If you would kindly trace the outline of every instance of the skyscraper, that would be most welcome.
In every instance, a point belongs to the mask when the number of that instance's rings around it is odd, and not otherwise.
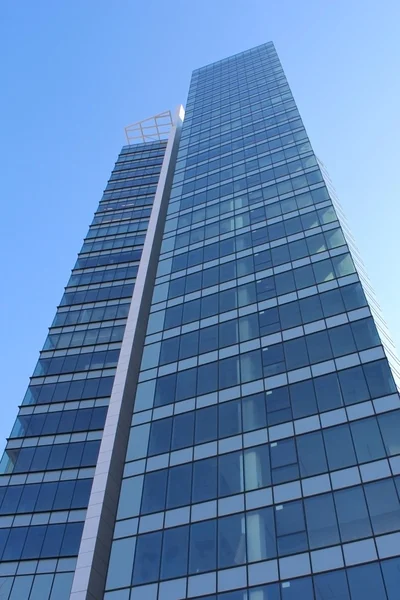
[[[129,143],[121,151],[65,291],[3,456],[0,480],[0,600],[164,600],[398,600],[400,585],[400,405],[397,387],[399,369],[391,341],[324,166],[314,154],[272,42],[193,71],[185,115],[178,109],[172,124],[169,112],[126,129]]]

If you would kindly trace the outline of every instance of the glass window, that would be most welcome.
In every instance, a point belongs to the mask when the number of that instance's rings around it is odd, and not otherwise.
[[[173,402],[175,398],[176,374],[174,373],[163,377],[159,377],[156,381],[155,397],[154,402],[155,406],[159,406],[168,404]]]
[[[396,393],[396,387],[388,364],[386,360],[382,360],[368,363],[363,366],[369,389],[373,398],[389,394]]]
[[[193,479],[192,502],[194,503],[212,499],[217,497],[217,457],[213,457],[208,459],[193,462]]]
[[[299,305],[301,313],[303,323],[307,323],[318,320],[323,318],[323,314],[321,306],[320,297],[317,295],[313,295],[299,300]]]
[[[240,342],[247,341],[259,336],[260,332],[258,322],[258,313],[252,313],[252,314],[239,318],[239,338]],[[236,339],[231,343],[236,343],[238,339]]]
[[[72,586],[73,577],[74,573],[57,573],[55,576],[51,595],[50,600],[69,600],[71,590]]]
[[[36,505],[36,511],[47,511],[51,510],[53,505],[55,496],[57,491],[58,484],[55,482],[45,483],[41,484],[41,487]]]
[[[218,365],[219,369],[219,385],[221,389],[234,386],[240,383],[239,358],[238,355],[233,357],[229,358],[219,361]]]
[[[308,353],[310,358],[310,363],[315,363],[331,359],[333,355],[327,331],[321,331],[316,333],[309,335],[305,337],[307,344]]]
[[[365,380],[363,368],[360,366],[359,366],[343,370],[338,372],[340,384],[345,404],[349,405],[364,401],[370,398],[370,396],[367,385]]]
[[[179,360],[183,360],[185,358],[189,358],[190,356],[194,356],[198,353],[199,335],[199,331],[191,331],[190,333],[186,333],[181,336],[181,340],[179,348]]]
[[[22,493],[24,489],[24,486],[11,486],[7,488],[6,487],[5,492],[6,492],[4,497],[1,509],[1,514],[9,514],[17,512],[17,508],[21,498]]]
[[[65,530],[65,524],[59,524],[57,525],[52,525],[48,526],[41,553],[41,558],[50,558],[59,555],[64,534]]]
[[[187,333],[181,336],[180,341],[179,356],[179,360],[185,359],[198,354],[198,349],[199,331],[192,331],[194,332]]]
[[[333,269],[332,261],[329,259],[314,263],[312,267],[314,272],[315,278],[316,283],[323,283],[332,280],[335,276]]]
[[[337,571],[329,572],[314,576],[314,584],[316,596],[316,600],[326,600],[330,599],[335,600],[351,600],[348,589],[346,574],[344,570],[339,570]]]
[[[293,274],[295,279],[295,289],[300,289],[311,286],[315,285],[315,278],[313,268],[309,265],[306,266],[302,267],[293,270]],[[291,289],[286,291],[293,291]],[[284,291],[280,293],[285,293]]]
[[[372,535],[369,517],[362,487],[361,486],[340,490],[334,493],[337,515],[342,542],[348,542],[363,538]]]
[[[293,303],[284,304],[279,307],[279,315],[282,329],[292,328],[301,324],[302,322],[302,317],[300,313],[299,304],[298,302],[291,302]]]
[[[191,527],[190,536],[189,567],[189,574],[195,574],[216,569],[216,552],[217,548],[216,539],[216,520],[210,520],[193,524]]]
[[[222,438],[238,434],[242,431],[241,420],[241,401],[237,400],[236,401],[223,403],[218,406],[218,437]]]
[[[305,515],[306,513],[307,528],[309,537],[310,549],[315,549],[340,543],[339,533],[333,499],[331,494],[325,494],[304,499]]]
[[[213,440],[217,438],[217,406],[213,405],[196,411],[195,418],[195,445]]]
[[[348,577],[352,600],[369,600],[384,599],[386,598],[386,594],[382,578],[380,567],[378,563],[372,563],[348,569]]]
[[[332,470],[348,467],[356,464],[356,458],[350,432],[348,425],[342,425],[324,430],[323,433],[328,461],[329,469]]]
[[[352,422],[350,425],[358,461],[361,463],[379,459],[386,456],[378,425],[375,417]]]
[[[239,355],[240,362],[241,376],[241,382],[243,383],[251,381],[258,379],[262,377],[261,354],[259,350],[254,351]]]
[[[323,375],[314,379],[315,395],[316,393],[318,406],[320,412],[334,409],[343,406],[342,394],[340,389],[338,377],[336,373],[331,373],[328,375]]]
[[[400,441],[399,437],[400,425],[400,410],[395,411],[384,414],[378,416],[378,420],[384,443],[386,451],[389,456],[392,456],[400,453]]]
[[[320,295],[320,299],[322,304],[323,316],[328,317],[345,312],[345,307],[342,298],[340,290],[336,289],[325,292]]]
[[[265,402],[263,393],[260,393],[242,398],[241,403],[242,407],[243,427],[243,432],[251,431],[259,428],[266,427],[267,423]]]
[[[63,540],[60,552],[60,556],[70,556],[77,555],[79,551],[79,547],[81,539],[83,528],[83,522],[79,523],[68,523],[66,526]]]
[[[19,527],[17,528],[12,528],[10,531],[6,546],[2,558],[3,561],[10,560],[20,560],[25,541],[28,531],[28,527]]]
[[[276,556],[276,541],[273,508],[263,508],[255,511],[251,511],[246,514],[246,527],[247,551],[248,561],[251,562],[268,559],[272,558]]]
[[[193,412],[183,413],[174,417],[173,422],[172,439],[171,450],[175,450],[187,447],[193,445],[194,429],[194,417],[195,413]],[[150,439],[150,445],[151,443],[151,438]]]
[[[357,348],[359,351],[379,345],[381,343],[376,327],[372,318],[368,318],[352,322],[351,327],[354,337],[356,341]]]
[[[326,472],[328,470],[327,465],[323,441],[321,432],[315,432],[297,437],[297,448],[301,477],[307,477]]]
[[[217,325],[201,329],[200,330],[199,354],[215,350],[218,346],[218,325]],[[208,298],[207,296],[204,300]]]
[[[161,579],[175,578],[185,575],[187,571],[188,550],[189,532],[189,526],[185,526],[165,530],[164,532],[161,562]]]
[[[9,600],[22,600],[22,598],[29,598],[29,596],[33,581],[33,575],[27,575],[29,576],[15,577],[14,583],[11,594]]]
[[[46,532],[46,526],[38,526],[34,527],[30,527],[26,538],[24,547],[21,558],[28,559],[32,558],[36,558],[40,556],[42,546]]]
[[[196,386],[197,378],[197,368],[178,371],[177,375],[176,394],[175,400],[178,401],[186,399],[191,397],[195,395]]]
[[[272,308],[259,312],[260,334],[262,336],[277,332],[281,329],[278,308]]]
[[[197,395],[207,394],[208,393],[216,390],[218,387],[217,383],[218,379],[218,363],[213,362],[198,367],[197,388]]]
[[[106,589],[113,589],[128,586],[131,584],[136,538],[127,538],[124,539],[113,541],[111,551],[106,584]]]
[[[160,355],[159,364],[162,365],[179,360],[178,359],[179,343],[179,337],[174,337],[162,341]]]
[[[297,461],[296,447],[293,439],[288,440],[282,440],[278,442],[275,442],[270,445],[270,452],[272,472],[272,478],[273,484],[277,484],[299,478],[299,471]]]
[[[12,585],[14,581],[14,577],[1,577],[0,582],[0,600],[7,600],[9,599],[9,595]]]
[[[275,507],[275,513],[277,537],[278,553],[280,556],[300,552],[306,550],[308,546],[303,507],[301,500]]]
[[[242,564],[246,561],[245,519],[244,514],[236,514],[231,516],[218,519],[218,568],[233,567],[237,565]]]
[[[271,474],[270,465],[269,450],[267,445],[261,445],[245,450],[244,453],[244,465],[245,487],[246,491],[257,489],[271,485]]]
[[[399,583],[400,563],[400,558],[394,558],[394,559],[382,561],[381,565],[387,593],[388,597],[388,600],[398,600]]]
[[[165,501],[167,478],[168,470],[161,470],[148,473],[145,475],[142,502],[141,513],[145,514],[159,511],[164,509]]]
[[[219,481],[218,486],[218,496],[225,496],[235,494],[244,491],[243,470],[243,460],[242,451],[221,455],[218,458]]]
[[[294,419],[305,417],[317,413],[317,407],[314,389],[313,380],[306,380],[293,384],[289,386],[291,403]]]
[[[356,345],[354,340],[350,326],[348,324],[333,328],[328,330],[330,340],[334,356],[337,357],[355,352],[357,351]]]
[[[58,489],[55,498],[53,506],[54,510],[62,508],[69,508],[71,504],[75,486],[75,480],[65,481],[59,483]]]
[[[156,420],[151,423],[149,446],[148,452],[150,456],[170,451],[171,435],[172,424],[173,418],[166,418],[168,419]]]
[[[159,570],[161,547],[162,532],[155,532],[139,536],[138,535],[137,541],[133,575],[133,584],[138,585],[158,580]]]
[[[299,368],[309,364],[306,343],[304,337],[301,337],[288,341],[283,344],[284,348],[286,364],[289,370]]]
[[[142,493],[144,475],[140,475],[140,476],[129,478],[122,481],[118,508],[117,519],[123,519],[139,515]]]
[[[150,430],[150,424],[146,422],[146,424],[138,426],[132,427],[130,433],[127,452],[126,459],[128,461],[137,459],[146,456],[147,452],[148,443]]]
[[[342,297],[347,311],[353,310],[364,306],[367,304],[364,292],[360,283],[356,283],[354,284],[342,287],[341,290]]]
[[[167,508],[169,509],[184,506],[190,503],[192,479],[192,463],[189,463],[181,465],[169,469],[167,497]]]
[[[365,486],[365,492],[369,511],[371,518],[373,530],[376,535],[399,530],[400,528],[400,506],[399,501],[393,481],[389,479],[370,483]]]

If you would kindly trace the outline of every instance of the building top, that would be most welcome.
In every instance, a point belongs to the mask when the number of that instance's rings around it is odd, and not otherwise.
[[[125,132],[128,144],[134,144],[146,142],[165,140],[168,138],[173,122],[171,111],[168,110],[138,122],[132,124],[125,127]]]

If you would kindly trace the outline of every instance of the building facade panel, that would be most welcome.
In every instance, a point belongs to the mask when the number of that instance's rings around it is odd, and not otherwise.
[[[168,140],[130,144],[122,149],[71,275],[1,461],[0,490],[0,600],[246,600],[398,600],[400,585],[400,404],[397,384],[400,371],[392,342],[326,169],[315,155],[272,42],[193,71],[183,127],[178,115]]]
[[[69,600],[70,592],[112,387],[149,219],[166,146],[165,140],[143,146],[127,146],[122,149],[81,249],[45,342],[1,461],[0,492],[0,596],[3,600]],[[125,191],[125,182],[129,178],[131,189]]]
[[[236,600],[393,599],[398,591],[399,552],[396,543],[400,522],[398,462],[399,397],[388,359],[383,327],[377,328],[360,262],[306,133],[273,45],[267,44],[193,72],[145,342],[104,598],[108,600],[177,600],[185,598]]]

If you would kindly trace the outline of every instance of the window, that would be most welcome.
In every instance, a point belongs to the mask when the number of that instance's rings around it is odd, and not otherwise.
[[[399,438],[400,418],[400,410],[395,411],[384,414],[378,416],[378,420],[384,443],[386,451],[389,456],[392,456],[400,453],[400,442]]]
[[[369,517],[362,487],[358,486],[353,488],[344,489],[334,493],[337,515],[342,542],[348,542],[363,538],[372,535]]]
[[[246,513],[246,529],[247,547],[248,561],[250,562],[268,559],[272,558],[276,556],[276,541],[273,508],[263,508],[258,510]]]
[[[382,561],[381,565],[385,582],[386,587],[386,591],[388,595],[388,600],[397,600],[398,594],[398,587],[400,567],[400,558],[395,558],[390,560]]]
[[[377,535],[398,530],[400,529],[400,505],[394,484],[392,480],[382,480],[365,485],[365,492],[369,511],[371,518],[374,534]]]
[[[231,402],[223,403],[218,406],[218,437],[221,438],[238,434],[242,431],[241,420],[241,409],[240,400]]]
[[[137,540],[135,557],[133,575],[133,584],[138,585],[158,580],[161,548],[161,542],[162,532],[156,532],[138,536]]]
[[[275,513],[277,537],[278,554],[282,556],[303,551],[307,549],[308,546],[302,501],[287,503],[283,505],[275,507]]]
[[[289,387],[293,416],[295,419],[304,417],[317,413],[317,407],[313,382],[311,379],[297,383],[293,384]]]
[[[350,590],[352,600],[375,600],[379,598],[385,599],[386,595],[381,573],[380,567],[378,563],[371,563],[369,564],[348,569],[348,577]]]
[[[300,473],[302,477],[307,477],[326,472],[328,471],[324,446],[321,431],[308,434],[297,437],[297,445],[298,457],[300,469]]]
[[[173,420],[172,439],[171,450],[176,450],[190,446],[193,444],[194,430],[194,420],[195,412],[189,412],[179,415],[175,416]],[[153,426],[154,424],[157,422],[153,422]]]
[[[164,509],[165,503],[167,476],[167,470],[161,470],[148,473],[145,475],[142,502],[141,513],[145,514],[159,511]]]
[[[356,462],[356,458],[350,432],[348,425],[341,425],[333,428],[326,429],[323,433],[328,461],[329,470],[339,469],[354,465]]]
[[[178,466],[169,469],[168,483],[166,508],[169,509],[189,504],[191,495],[192,471],[192,462]]]
[[[309,362],[307,351],[306,343],[304,337],[300,337],[289,341],[284,343],[284,348],[286,364],[288,370],[300,368],[310,363]]]
[[[331,494],[326,494],[308,498],[304,500],[304,505],[307,523],[307,527],[310,545],[310,549],[315,549],[340,543],[339,533],[333,499]]]
[[[197,461],[193,462],[193,479],[192,502],[194,503],[212,499],[217,497],[217,458],[213,457],[205,460]]]
[[[363,368],[359,366],[337,372],[338,374],[345,405],[349,405],[364,401],[370,398],[370,396],[365,379]]]
[[[218,463],[219,474],[218,495],[221,496],[225,496],[235,494],[244,491],[243,470],[243,459],[241,451],[218,456]]]
[[[173,578],[182,576],[186,574],[187,570],[188,543],[189,541],[189,527],[187,526],[164,530],[162,550],[161,565],[161,579]]]
[[[316,600],[326,600],[330,598],[333,600],[350,600],[346,575],[345,570],[340,570],[338,571],[328,572],[314,577],[314,584],[316,596]]]
[[[218,521],[218,568],[233,567],[237,565],[242,564],[246,561],[246,552],[244,514],[238,514],[227,517],[220,518]]]

